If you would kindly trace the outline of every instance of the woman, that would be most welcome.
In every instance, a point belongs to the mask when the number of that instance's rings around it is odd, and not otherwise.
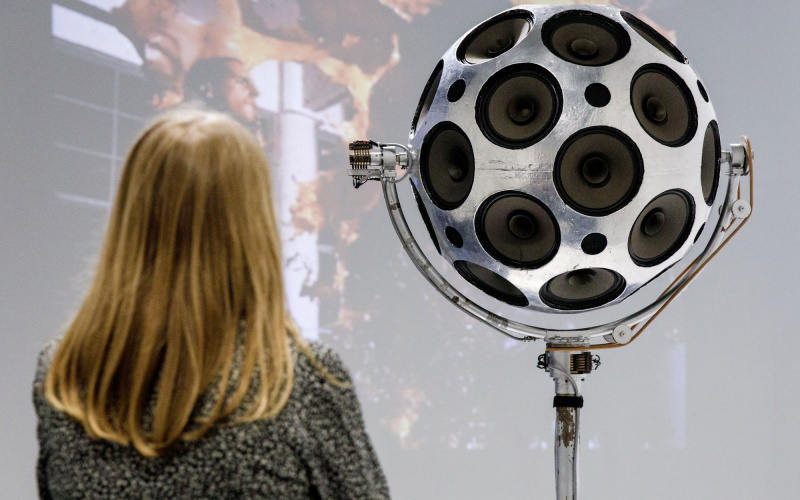
[[[183,109],[160,117],[141,135],[127,158],[94,279],[86,298],[61,341],[47,346],[40,356],[34,388],[40,446],[38,473],[40,493],[43,498],[325,498],[388,499],[388,488],[364,427],[360,408],[344,365],[332,350],[303,340],[285,309],[278,230],[272,204],[269,168],[255,138],[242,126],[224,115]]]

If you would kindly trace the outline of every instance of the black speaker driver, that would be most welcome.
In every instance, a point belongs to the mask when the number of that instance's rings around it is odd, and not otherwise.
[[[636,118],[647,133],[658,142],[668,146],[677,147],[686,144],[693,138],[697,128],[697,109],[692,94],[683,79],[675,72],[663,65],[648,65],[641,68],[633,77],[631,89],[631,102]]]
[[[565,203],[582,214],[593,216],[603,216],[611,214],[628,204],[636,195],[641,185],[644,173],[643,159],[637,146],[630,138],[619,130],[608,127],[591,127],[578,132],[566,140],[557,154],[554,169],[554,180],[556,188]]]
[[[457,50],[457,58],[463,62],[474,64],[479,64],[499,56],[511,49],[527,36],[533,24],[533,15],[527,11],[511,11],[499,15],[485,22],[474,29],[463,41]]]
[[[695,213],[694,202],[691,196],[686,191],[676,189],[664,192],[651,201],[644,209],[637,218],[630,233],[628,246],[630,255],[636,264],[643,267],[651,267],[666,261],[684,244],[690,233],[694,220]]]
[[[444,210],[451,210],[461,205],[470,193],[474,180],[475,167],[473,150],[470,141],[461,129],[451,122],[443,122],[438,124],[430,130],[423,141],[420,157],[420,171],[424,187],[435,205]]]
[[[554,215],[542,202],[527,194],[514,191],[508,191],[494,195],[482,203],[476,214],[476,232],[483,247],[490,255],[500,262],[509,266],[521,268],[538,268],[550,261],[557,253],[560,243],[560,230]]]
[[[653,46],[668,56],[681,63],[686,63],[686,59],[679,49],[652,27],[631,14],[623,11],[621,14],[624,20],[644,39]]]
[[[704,199],[708,206],[712,206],[718,186],[720,170],[721,144],[718,125],[716,121],[711,121],[707,127],[704,138],[702,154],[701,173],[701,182]]]
[[[623,58],[630,50],[630,38],[625,29],[616,22],[602,15],[587,11],[573,10],[555,16],[546,22],[542,29],[543,42],[549,50],[562,59],[575,64],[587,66],[602,66],[610,64]]]
[[[439,86],[443,70],[444,61],[440,60],[426,83],[412,122],[411,131],[415,133],[419,124],[423,122],[429,110]]]
[[[454,261],[454,267],[464,279],[485,293],[499,300],[514,306],[525,307],[529,305],[529,302],[525,295],[514,285],[498,274],[488,269],[476,264],[465,261]]]
[[[561,113],[562,103],[562,93],[556,79],[545,69],[533,64],[517,64],[502,69],[489,79],[479,93],[476,106],[476,120],[483,134],[493,143],[506,148],[519,149],[531,146],[545,137],[556,124]]]
[[[625,280],[619,273],[603,268],[587,268],[567,272],[557,276],[548,281],[540,290],[539,295],[543,303],[553,308],[561,310],[583,310],[601,306],[619,297],[623,292],[626,286]]]

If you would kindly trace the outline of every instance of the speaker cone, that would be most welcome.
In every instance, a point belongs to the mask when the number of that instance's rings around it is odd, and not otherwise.
[[[720,167],[721,145],[718,126],[715,121],[711,121],[707,127],[704,138],[702,155],[701,172],[701,182],[704,199],[707,205],[712,205],[718,186]]]
[[[443,60],[440,60],[427,82],[423,91],[423,93],[415,113],[411,128],[412,134],[416,132],[417,126],[423,122],[429,110],[439,85],[443,70]]]
[[[526,11],[513,11],[496,16],[477,27],[471,34],[466,37],[457,50],[457,56],[461,61],[474,64],[478,64],[497,57],[511,49],[527,36],[531,29],[533,22],[532,14]]]
[[[662,263],[672,256],[684,243],[687,239],[694,221],[694,203],[691,196],[683,190],[670,190],[658,196],[647,205],[637,218],[629,236],[629,252],[636,265],[648,267]]]
[[[554,179],[558,192],[567,204],[578,212],[593,216],[602,216],[610,214],[628,204],[636,194],[640,188],[644,172],[643,161],[639,150],[631,139],[618,130],[607,127],[592,127],[576,133],[563,144],[556,158],[554,169]]]
[[[666,55],[681,63],[686,63],[686,58],[673,44],[657,31],[649,25],[627,12],[622,12],[621,14],[624,20],[643,38],[649,43]]]
[[[422,201],[416,186],[412,183],[412,189],[417,206],[426,228],[438,253],[441,255],[441,250],[439,245],[438,240],[435,234],[432,223],[427,211]]]
[[[627,54],[630,48],[630,39],[624,28],[614,21],[599,14],[586,11],[569,11],[552,18],[545,23],[542,30],[543,40],[548,49],[562,59],[577,64],[587,66],[601,66],[609,64],[621,59]]]
[[[423,142],[420,158],[420,171],[424,185],[434,204],[441,209],[450,210],[461,205],[468,196],[474,182],[474,157],[472,147],[466,135],[455,124],[448,122],[442,122],[429,131]]]
[[[626,282],[622,276],[611,270],[600,268],[587,268],[567,272],[553,278],[542,287],[539,294],[542,302],[553,308],[563,310],[580,310],[598,307],[615,299],[625,290]]]
[[[514,285],[498,274],[488,269],[476,264],[465,261],[455,261],[454,267],[464,279],[485,293],[499,300],[514,306],[525,307],[530,303],[525,295]]]
[[[506,265],[525,268],[537,268],[547,263],[557,252],[560,242],[560,230],[553,214],[544,204],[531,196],[520,192],[504,192],[495,195],[485,201],[476,213],[476,232],[482,245],[491,256]]]
[[[681,146],[689,142],[694,136],[697,126],[697,110],[691,93],[682,78],[664,65],[650,65],[642,68],[634,75],[631,92],[631,102],[636,118],[647,133],[657,141],[668,146]]]
[[[562,100],[561,91],[555,78],[543,68],[532,64],[519,64],[504,68],[487,81],[479,94],[476,107],[476,119],[481,130],[490,141],[503,147],[514,149],[524,148],[534,144],[546,136],[555,125],[561,112]]]

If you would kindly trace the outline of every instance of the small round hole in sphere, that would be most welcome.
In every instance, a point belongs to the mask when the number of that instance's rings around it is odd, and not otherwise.
[[[582,250],[588,255],[596,255],[601,253],[607,247],[607,239],[604,235],[597,233],[593,233],[586,236],[581,243]]]
[[[591,105],[595,107],[605,107],[610,101],[611,97],[611,93],[605,85],[597,83],[595,83],[588,86],[585,91],[585,100]]]

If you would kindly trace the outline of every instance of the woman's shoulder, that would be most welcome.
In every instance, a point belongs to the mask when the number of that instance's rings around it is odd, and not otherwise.
[[[316,362],[300,353],[298,359],[297,372],[309,371],[310,384],[302,381],[295,386],[299,390],[294,401],[301,402],[298,409],[298,427],[303,427],[305,458],[317,481],[316,485],[324,498],[354,498],[389,499],[389,493],[387,484],[366,429],[353,381],[341,356],[331,347],[318,342],[309,342],[308,347]]]
[[[336,350],[328,345],[318,341],[308,341],[309,350],[323,368],[329,371],[332,375],[339,376],[344,376],[350,379],[349,371],[342,358]],[[312,362],[307,357],[302,356],[306,358],[307,362]]]
[[[45,394],[45,382],[56,352],[60,343],[60,339],[52,339],[43,346],[38,355],[36,371],[33,383],[33,392],[32,397],[35,411],[40,418],[50,417],[51,418],[56,418],[60,415],[49,403]]]
[[[52,339],[43,346],[38,355],[36,372],[34,380],[34,387],[39,388],[43,387],[49,369],[59,345],[61,339]]]
[[[315,388],[323,387],[327,389],[334,387],[341,389],[353,387],[350,373],[343,359],[335,349],[319,341],[309,341],[305,344],[308,349],[297,348],[297,352],[295,368],[295,383],[303,390],[309,385]]]

